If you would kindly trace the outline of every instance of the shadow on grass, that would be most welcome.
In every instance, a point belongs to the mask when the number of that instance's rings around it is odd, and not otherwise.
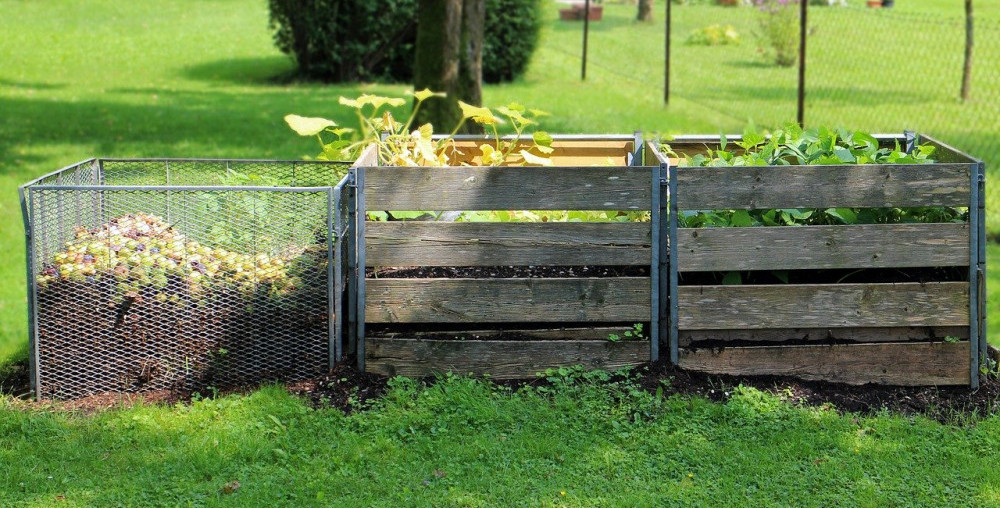
[[[296,71],[297,67],[289,57],[281,55],[263,57],[226,59],[184,67],[179,74],[186,78],[203,81],[250,85],[257,84],[282,84],[295,81],[297,77]]]

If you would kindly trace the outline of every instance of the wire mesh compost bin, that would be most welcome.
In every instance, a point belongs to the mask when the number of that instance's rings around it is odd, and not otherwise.
[[[90,159],[40,178],[20,188],[26,237],[33,390],[38,398],[74,398],[106,392],[135,392],[233,387],[269,380],[294,381],[326,371],[341,354],[338,334],[342,248],[338,240],[347,185],[337,182],[348,166],[344,163],[174,159],[138,160]]]

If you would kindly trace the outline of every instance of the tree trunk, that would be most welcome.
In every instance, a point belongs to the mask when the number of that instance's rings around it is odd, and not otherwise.
[[[638,6],[638,10],[637,21],[646,22],[653,22],[653,0],[639,0]]]
[[[974,24],[973,19],[973,7],[972,0],[965,0],[966,22],[966,35],[964,61],[961,89],[961,98],[963,102],[969,99],[971,84],[971,79],[973,59],[973,48],[974,44],[973,29]]]
[[[442,98],[433,97],[424,102],[418,115],[417,123],[431,123],[436,133],[449,133],[461,119],[461,111],[458,105],[458,99],[474,105],[482,105],[482,52],[485,17],[485,0],[418,0],[416,50],[414,74],[414,83],[416,91],[426,88],[436,92],[445,92],[448,97]],[[468,133],[481,132],[480,126],[468,121],[461,132]]]

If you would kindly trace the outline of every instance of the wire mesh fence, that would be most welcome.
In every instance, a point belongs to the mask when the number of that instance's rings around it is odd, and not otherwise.
[[[72,398],[105,392],[130,392],[167,389],[189,391],[212,387],[223,388],[277,379],[296,380],[324,372],[337,352],[331,329],[338,300],[335,293],[336,194],[332,185],[346,169],[345,164],[241,161],[141,160],[98,160],[85,162],[32,182],[24,188],[29,267],[36,394],[41,397]]]
[[[899,1],[892,7],[868,7],[865,0],[809,1],[807,16],[803,118],[805,126],[837,126],[874,132],[920,131],[985,160],[990,179],[1000,171],[1000,45],[1000,12],[994,3],[975,1],[967,98],[962,95],[966,64],[967,21],[964,2]],[[670,23],[666,23],[666,1],[655,1],[655,22],[637,23],[635,3],[604,1],[603,21],[591,23],[587,59],[588,81],[619,80],[640,88],[645,97],[664,96],[666,57],[664,34],[670,26],[669,93],[671,104],[680,103],[687,111],[698,105],[720,130],[737,131],[751,122],[762,128],[774,128],[798,119],[799,2],[792,0],[670,0]],[[580,25],[556,21],[545,46],[566,59],[581,58]],[[690,132],[684,125],[651,125],[638,127],[672,133]],[[1000,185],[987,187],[989,208],[1000,202]],[[1000,215],[992,214],[987,220],[991,235],[1000,234]]]

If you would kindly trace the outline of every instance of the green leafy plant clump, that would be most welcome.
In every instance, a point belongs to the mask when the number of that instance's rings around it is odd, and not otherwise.
[[[527,129],[538,124],[538,119],[549,113],[514,103],[493,109],[471,105],[458,100],[463,116],[447,135],[434,140],[432,124],[412,125],[423,101],[435,96],[443,97],[445,94],[426,90],[410,93],[415,105],[406,121],[398,121],[390,109],[407,105],[407,99],[364,94],[354,99],[339,97],[340,105],[353,109],[358,120],[358,128],[341,127],[329,119],[291,114],[285,116],[285,121],[299,135],[318,138],[322,151],[317,158],[323,160],[340,160],[357,158],[364,148],[372,144],[377,145],[380,161],[393,166],[446,166],[460,163],[461,150],[457,147],[453,137],[468,120],[485,127],[492,135],[492,140],[479,146],[481,163],[489,166],[512,165],[551,165],[552,137],[544,131],[533,131],[530,144],[521,138],[527,135]],[[502,124],[509,124],[514,132],[513,138],[504,138],[497,127]]]
[[[714,24],[708,26],[693,30],[687,38],[686,43],[692,45],[715,46],[740,44],[740,35],[732,25],[726,25]]]
[[[676,152],[667,144],[660,144],[663,153],[676,159],[678,167],[717,167],[803,165],[908,164],[926,164],[935,162],[932,158],[935,148],[925,144],[918,145],[908,152],[896,142],[892,147],[881,146],[878,140],[869,133],[842,129],[817,128],[805,130],[793,123],[766,135],[749,126],[739,140],[734,140],[732,149],[726,137],[722,135],[719,149],[706,148],[704,152],[691,155]],[[858,224],[964,222],[967,217],[967,210],[948,207],[889,208],[840,208],[822,209],[701,210],[695,211],[683,211],[679,217],[683,227],[729,227]]]

